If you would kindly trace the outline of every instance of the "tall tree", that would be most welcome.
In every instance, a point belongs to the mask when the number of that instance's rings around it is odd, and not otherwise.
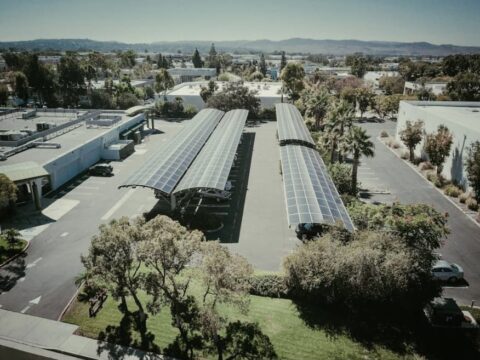
[[[459,73],[453,80],[447,84],[447,92],[452,100],[461,101],[480,101],[480,74],[470,73]]]
[[[441,174],[445,160],[449,156],[451,148],[453,141],[453,136],[445,125],[440,125],[436,133],[427,134],[425,142],[425,150],[428,155],[430,161],[436,168],[437,175]]]
[[[222,89],[210,97],[207,102],[207,107],[215,108],[224,111],[229,111],[235,109],[245,109],[249,111],[249,116],[255,117],[258,113],[260,106],[260,101],[255,92],[250,90],[240,82],[236,83],[231,82],[226,84]]]
[[[424,130],[423,127],[424,123],[420,119],[414,123],[410,121],[406,121],[406,127],[400,132],[400,136],[402,141],[409,150],[409,157],[411,162],[415,161],[414,151],[417,145],[421,142]]]
[[[160,93],[161,92],[165,93],[164,94],[163,93],[165,102],[167,98],[166,95],[167,91],[175,85],[174,81],[169,73],[166,69],[161,69],[157,74],[155,80],[155,90]]]
[[[330,100],[330,95],[328,91],[325,87],[321,86],[319,87],[315,87],[309,91],[305,103],[305,107],[306,109],[305,114],[314,118],[315,120],[315,127],[318,131],[323,124],[322,123],[327,113]]]
[[[129,295],[132,297],[138,310],[137,315],[138,326],[142,339],[142,343],[146,343],[147,327],[146,323],[147,317],[144,305],[141,300],[138,293],[143,286],[144,275],[142,271],[143,260],[139,252],[139,247],[143,239],[141,235],[140,229],[143,224],[143,220],[139,219],[132,222],[128,218],[124,217],[118,220],[114,220],[107,224],[100,225],[100,234],[93,237],[87,255],[81,257],[82,262],[90,278],[95,279],[103,285],[107,287],[113,298],[121,300],[120,310],[126,314],[130,313],[125,299]]]
[[[304,89],[304,81],[305,73],[302,64],[298,63],[289,63],[283,69],[280,77],[287,92],[289,97],[292,101],[296,101],[300,96],[301,91]]]
[[[9,93],[8,91],[8,87],[4,84],[0,84],[0,104],[1,106],[5,106],[7,102]]]
[[[361,88],[356,89],[356,101],[358,105],[358,107],[360,111],[360,117],[363,118],[363,115],[373,103],[375,95],[371,89],[363,87]]]
[[[264,54],[262,52],[260,56],[259,70],[265,78],[266,75],[267,69],[267,67]]]
[[[85,90],[85,73],[83,68],[75,53],[70,53],[62,57],[58,66],[60,88],[63,96],[63,102],[65,106],[76,106],[78,103],[80,95],[84,94]]]
[[[217,75],[219,74],[220,70],[220,63],[218,59],[217,51],[216,51],[214,43],[212,43],[210,48],[208,57],[207,58],[207,66],[210,68],[215,68],[217,71]]]
[[[476,200],[480,202],[480,141],[475,141],[469,146],[468,153],[465,165],[466,165],[467,177],[469,182],[475,193]]]
[[[280,69],[280,73],[281,73],[283,69],[284,69],[287,64],[286,55],[285,56],[285,51],[282,51],[281,54]]]
[[[192,62],[195,68],[202,68],[203,66],[203,62],[199,53],[198,49],[195,49],[195,51],[192,57]]]
[[[14,79],[14,83],[15,95],[19,98],[23,100],[25,103],[28,99],[29,95],[28,89],[29,85],[28,84],[28,80],[24,73],[20,71],[18,71],[13,74]]]
[[[0,210],[14,205],[17,199],[17,188],[14,182],[9,179],[5,174],[0,174]]]
[[[354,109],[349,103],[343,100],[330,104],[330,105],[324,130],[323,142],[324,140],[326,147],[330,149],[330,163],[334,162],[339,149],[339,144],[343,139],[346,129],[351,127],[354,115]],[[342,154],[338,154],[338,160],[343,163],[343,158]]]
[[[215,82],[216,81],[210,80],[207,85],[207,87],[202,86],[201,88],[200,95],[202,99],[206,104],[208,100],[212,95],[213,95],[218,88],[218,87]]]
[[[352,168],[351,191],[351,195],[356,196],[357,192],[357,176],[359,163],[362,156],[370,157],[374,157],[374,145],[370,138],[369,134],[367,136],[366,130],[361,128],[357,126],[352,126],[349,130],[344,140],[343,145],[343,151],[352,154],[353,159]]]

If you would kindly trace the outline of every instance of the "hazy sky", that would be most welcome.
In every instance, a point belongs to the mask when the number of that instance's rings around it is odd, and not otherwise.
[[[321,39],[346,39],[404,41],[426,41],[438,44],[480,45],[480,0],[234,0],[9,0],[0,0],[0,40],[23,40],[43,38],[89,38],[97,40],[114,40],[126,42],[143,42],[189,40],[242,40],[265,39],[277,40],[298,37]]]

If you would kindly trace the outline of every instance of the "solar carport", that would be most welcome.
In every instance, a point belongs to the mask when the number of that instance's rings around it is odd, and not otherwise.
[[[229,174],[248,114],[247,110],[232,110],[227,113],[214,109],[203,109],[175,136],[169,141],[165,143],[147,160],[143,166],[120,187],[133,187],[140,186],[154,189],[157,196],[162,197],[171,201],[172,208],[176,207],[176,196],[189,190],[206,189],[223,190]]]
[[[276,104],[278,135],[280,143],[280,154],[289,226],[294,226],[301,224],[326,224],[333,225],[340,222],[347,229],[352,231],[354,226],[321,157],[315,148],[315,144],[305,124],[301,115],[294,105],[288,104]]]

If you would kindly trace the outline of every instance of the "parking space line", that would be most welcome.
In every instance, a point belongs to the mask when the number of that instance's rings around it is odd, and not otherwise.
[[[132,196],[136,189],[131,189],[121,197],[117,202],[101,219],[102,220],[108,220],[124,203]]]

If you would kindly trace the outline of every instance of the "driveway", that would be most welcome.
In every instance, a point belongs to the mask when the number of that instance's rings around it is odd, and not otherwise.
[[[366,123],[361,125],[370,134],[375,145],[375,157],[370,159],[363,159],[359,175],[359,180],[364,187],[377,190],[370,200],[386,202],[397,201],[404,203],[423,203],[431,205],[440,212],[445,212],[449,213],[448,225],[451,231],[440,251],[443,259],[457,263],[463,267],[469,286],[465,288],[445,288],[444,295],[455,297],[460,303],[469,304],[474,300],[480,303],[480,228],[473,223],[469,218],[439,192],[427,181],[401,160],[377,139],[381,131],[385,130],[392,136],[395,132],[396,123],[389,121],[383,123]]]

